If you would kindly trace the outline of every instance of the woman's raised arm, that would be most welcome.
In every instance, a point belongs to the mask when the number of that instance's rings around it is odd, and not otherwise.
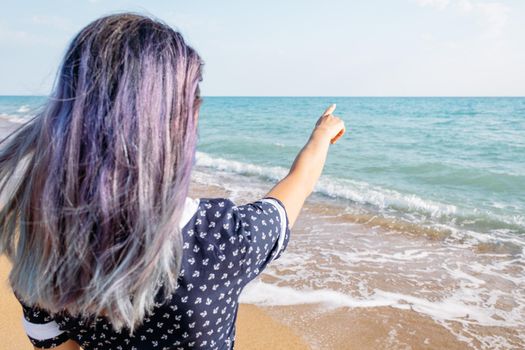
[[[336,106],[333,104],[327,109],[319,119],[307,143],[301,150],[295,160],[287,176],[280,181],[270,190],[266,196],[270,197],[274,197],[282,201],[286,209],[288,215],[290,228],[293,226],[301,210],[305,200],[312,192],[322,172],[330,144],[335,142],[344,134],[345,130],[344,122],[339,118],[333,115]]]

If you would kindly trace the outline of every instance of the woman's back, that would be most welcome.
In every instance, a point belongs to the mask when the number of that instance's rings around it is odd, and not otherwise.
[[[238,308],[238,298],[244,286],[259,274],[270,261],[280,256],[288,243],[290,231],[285,210],[281,202],[275,198],[264,198],[255,202],[237,206],[227,198],[210,198],[192,199],[187,197],[181,222],[183,237],[183,255],[182,266],[176,291],[165,299],[159,291],[153,311],[142,323],[131,336],[128,329],[114,331],[110,322],[102,317],[90,321],[82,318],[76,318],[65,314],[52,317],[44,310],[24,305],[25,329],[33,344],[40,347],[56,346],[71,338],[85,349],[186,349],[190,348],[221,349],[232,349],[235,337],[235,321]]]

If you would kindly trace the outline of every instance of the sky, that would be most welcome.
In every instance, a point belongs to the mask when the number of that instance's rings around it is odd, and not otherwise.
[[[139,1],[117,0],[4,1],[0,15],[0,95],[46,95],[51,91],[58,67],[68,43],[79,30],[98,17],[116,12],[133,11],[157,17],[181,32],[187,42],[196,49],[204,60],[204,79],[201,85],[202,95],[213,96],[525,96],[525,1],[521,0],[332,0],[314,1],[306,0],[222,1],[202,0]]]

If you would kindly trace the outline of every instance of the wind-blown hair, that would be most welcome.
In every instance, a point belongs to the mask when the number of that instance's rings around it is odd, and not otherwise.
[[[62,62],[52,94],[39,114],[31,121],[2,141],[0,153],[0,192],[4,197],[0,212],[0,254],[6,254],[13,265],[9,280],[15,294],[30,305],[36,305],[54,314],[64,312],[74,316],[105,316],[117,331],[127,326],[132,333],[155,305],[155,296],[162,289],[164,298],[175,291],[182,258],[182,240],[179,224],[189,186],[191,169],[195,161],[198,110],[201,103],[198,84],[201,80],[202,61],[194,49],[187,45],[180,34],[162,22],[138,14],[124,13],[104,17],[94,21],[78,33],[71,43]]]

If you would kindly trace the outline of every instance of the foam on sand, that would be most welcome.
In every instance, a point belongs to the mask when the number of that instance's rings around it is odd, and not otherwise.
[[[16,116],[3,113],[1,114],[0,115],[0,120],[2,120],[13,123],[19,124],[23,124],[27,122],[28,122],[29,119],[26,117]]]

